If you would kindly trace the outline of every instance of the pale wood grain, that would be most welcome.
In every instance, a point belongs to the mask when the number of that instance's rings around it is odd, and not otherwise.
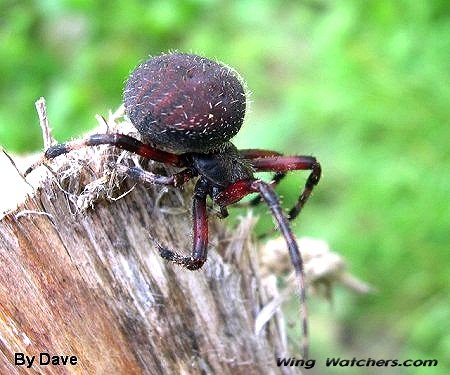
[[[261,283],[255,253],[255,246],[251,239],[251,218],[247,218],[232,232],[215,218],[211,218],[209,258],[202,270],[193,272],[161,260],[148,233],[169,247],[189,252],[191,237],[190,197],[193,185],[188,185],[180,195],[173,188],[162,194],[164,187],[135,185],[119,179],[118,188],[106,191],[116,197],[132,188],[130,192],[116,202],[106,198],[101,186],[104,175],[105,153],[97,148],[78,151],[68,158],[59,158],[56,176],[42,167],[37,171],[31,195],[15,209],[4,216],[0,224],[0,373],[95,374],[293,374],[293,368],[276,368],[276,356],[285,356],[282,333],[273,319],[259,337],[254,334],[255,318],[268,297]],[[37,356],[41,352],[62,355],[77,355],[77,366],[34,366],[28,370],[12,365],[15,351]],[[86,185],[91,187],[87,204],[78,198]],[[74,159],[95,161],[86,166],[75,163]],[[79,211],[80,203],[85,209]]]

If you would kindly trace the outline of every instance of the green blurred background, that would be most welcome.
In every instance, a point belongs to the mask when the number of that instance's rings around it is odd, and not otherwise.
[[[450,115],[450,14],[448,1],[342,1],[320,0],[290,1],[224,1],[204,0],[147,2],[134,0],[124,2],[75,0],[69,1],[3,1],[0,5],[0,142],[8,151],[24,153],[42,149],[42,139],[33,102],[42,95],[47,99],[48,113],[55,137],[61,141],[77,136],[95,125],[94,113],[104,114],[120,105],[123,83],[131,69],[148,55],[171,49],[193,52],[223,61],[237,69],[245,78],[252,93],[252,108],[236,141],[237,147],[274,149],[289,154],[314,154],[323,164],[323,179],[294,228],[296,233],[325,239],[348,260],[350,271],[374,286],[379,293],[360,297],[337,287],[332,305],[320,299],[311,298],[312,351],[319,364],[307,373],[348,374],[445,374],[450,354],[449,269]],[[325,369],[321,363],[330,356],[366,358],[439,359],[439,368],[381,368]],[[295,200],[307,173],[297,173],[283,181],[279,190],[287,205]],[[263,217],[256,230],[263,232],[272,226],[266,208],[256,212]],[[287,308],[291,318],[296,320],[295,309]],[[294,338],[299,334],[297,324],[291,333]]]

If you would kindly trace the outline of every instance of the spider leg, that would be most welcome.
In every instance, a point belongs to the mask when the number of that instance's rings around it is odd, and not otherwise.
[[[208,232],[208,227],[206,201],[209,185],[205,179],[199,179],[195,187],[193,202],[193,246],[191,256],[186,257],[164,247],[156,242],[160,254],[163,258],[186,267],[188,270],[196,270],[202,267],[207,258]]]
[[[270,157],[282,156],[282,154],[276,151],[261,149],[240,149],[239,152],[245,159],[252,159]]]
[[[284,215],[277,196],[272,187],[267,183],[260,180],[240,180],[231,185],[227,188],[216,195],[214,198],[219,205],[227,205],[235,203],[246,195],[255,192],[259,192],[262,198],[269,207],[285,239],[298,282],[299,288],[301,307],[301,312],[303,339],[303,358],[308,358],[308,317],[306,301],[305,279],[303,261],[298,246],[297,242],[290,228],[288,218]]]
[[[254,167],[256,171],[274,171],[278,173],[284,173],[295,170],[312,170],[299,197],[295,205],[290,210],[288,214],[288,220],[292,220],[296,218],[309,198],[314,188],[319,182],[321,174],[321,166],[313,156],[270,156],[260,158],[250,159],[250,163]]]
[[[177,173],[170,176],[166,176],[155,174],[137,167],[129,167],[125,165],[121,164],[110,163],[110,167],[115,169],[121,174],[125,175],[137,182],[140,182],[144,184],[149,184],[151,185],[156,184],[172,186],[177,187],[182,185],[188,181],[195,176],[195,175],[191,169],[185,169]]]
[[[282,156],[282,154],[276,151],[267,150],[261,149],[240,149],[239,152],[241,156],[245,159],[265,158],[266,157]],[[260,204],[262,200],[261,196],[259,195],[247,202],[236,204],[240,207],[256,206]],[[273,176],[270,182],[272,186],[276,186],[286,175],[286,172],[276,172]]]
[[[269,184],[256,180],[254,184],[269,207],[278,224],[279,227],[286,241],[292,263],[294,267],[297,280],[298,280],[301,306],[302,329],[303,335],[303,358],[308,359],[308,350],[309,346],[308,341],[308,317],[306,301],[306,291],[303,261],[296,241],[290,228],[288,220],[284,215],[280,205],[276,194]]]
[[[156,161],[170,164],[176,166],[184,166],[183,158],[178,155],[159,150],[132,137],[124,134],[115,133],[111,134],[94,134],[82,140],[77,140],[49,147],[45,152],[43,158],[28,168],[25,173],[24,176],[28,175],[34,169],[46,161],[67,153],[73,150],[79,149],[84,147],[102,145],[111,145],[134,153],[146,158]]]
[[[270,185],[274,187],[275,188],[279,183],[287,174],[286,172],[276,172],[272,177],[271,182],[270,180]],[[262,200],[262,199],[261,195],[258,195],[252,199],[248,202],[248,206],[256,206],[260,204]]]

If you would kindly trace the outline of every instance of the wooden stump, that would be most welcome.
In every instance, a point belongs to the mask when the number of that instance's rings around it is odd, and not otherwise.
[[[255,317],[269,298],[260,278],[254,244],[251,240],[252,219],[248,217],[232,232],[211,215],[209,257],[204,267],[198,271],[190,271],[161,260],[149,234],[168,247],[189,253],[192,237],[190,205],[193,185],[189,185],[182,191],[156,186],[134,185],[105,173],[105,160],[111,156],[111,148],[102,147],[76,151],[51,163],[55,175],[42,166],[29,177],[34,180],[30,195],[15,209],[7,213],[0,222],[0,374],[234,374],[291,374],[294,369],[276,367],[276,358],[286,356],[284,330],[276,319],[271,320],[260,335],[255,335]],[[76,365],[38,365],[40,353],[62,356],[76,356]],[[36,358],[31,368],[13,363],[18,352]],[[111,194],[121,199],[111,200]],[[161,166],[150,164],[149,169]]]

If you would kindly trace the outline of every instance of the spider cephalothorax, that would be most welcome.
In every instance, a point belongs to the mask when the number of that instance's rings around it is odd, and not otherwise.
[[[307,357],[307,320],[303,264],[296,240],[291,231],[289,224],[300,212],[320,178],[321,166],[313,156],[284,156],[275,151],[256,149],[239,150],[229,141],[240,129],[245,115],[246,99],[243,81],[235,71],[224,65],[196,55],[179,53],[170,53],[151,58],[138,66],[129,77],[124,92],[125,111],[142,138],[142,142],[125,134],[95,134],[81,141],[75,141],[50,147],[44,154],[44,159],[50,159],[81,147],[109,144],[155,161],[181,168],[179,172],[170,176],[157,175],[139,168],[117,165],[118,171],[140,182],[179,186],[193,178],[197,178],[193,199],[193,245],[191,255],[185,256],[157,244],[161,257],[193,270],[201,268],[207,258],[208,230],[206,201],[208,196],[220,207],[223,217],[227,214],[226,208],[251,193],[259,194],[250,203],[256,204],[263,200],[268,206],[286,241],[299,284],[303,323],[304,343],[304,356]],[[311,170],[310,174],[296,203],[286,217],[272,188],[291,170]],[[254,172],[275,172],[271,184],[254,177]],[[34,166],[29,168],[25,174],[30,173]]]

